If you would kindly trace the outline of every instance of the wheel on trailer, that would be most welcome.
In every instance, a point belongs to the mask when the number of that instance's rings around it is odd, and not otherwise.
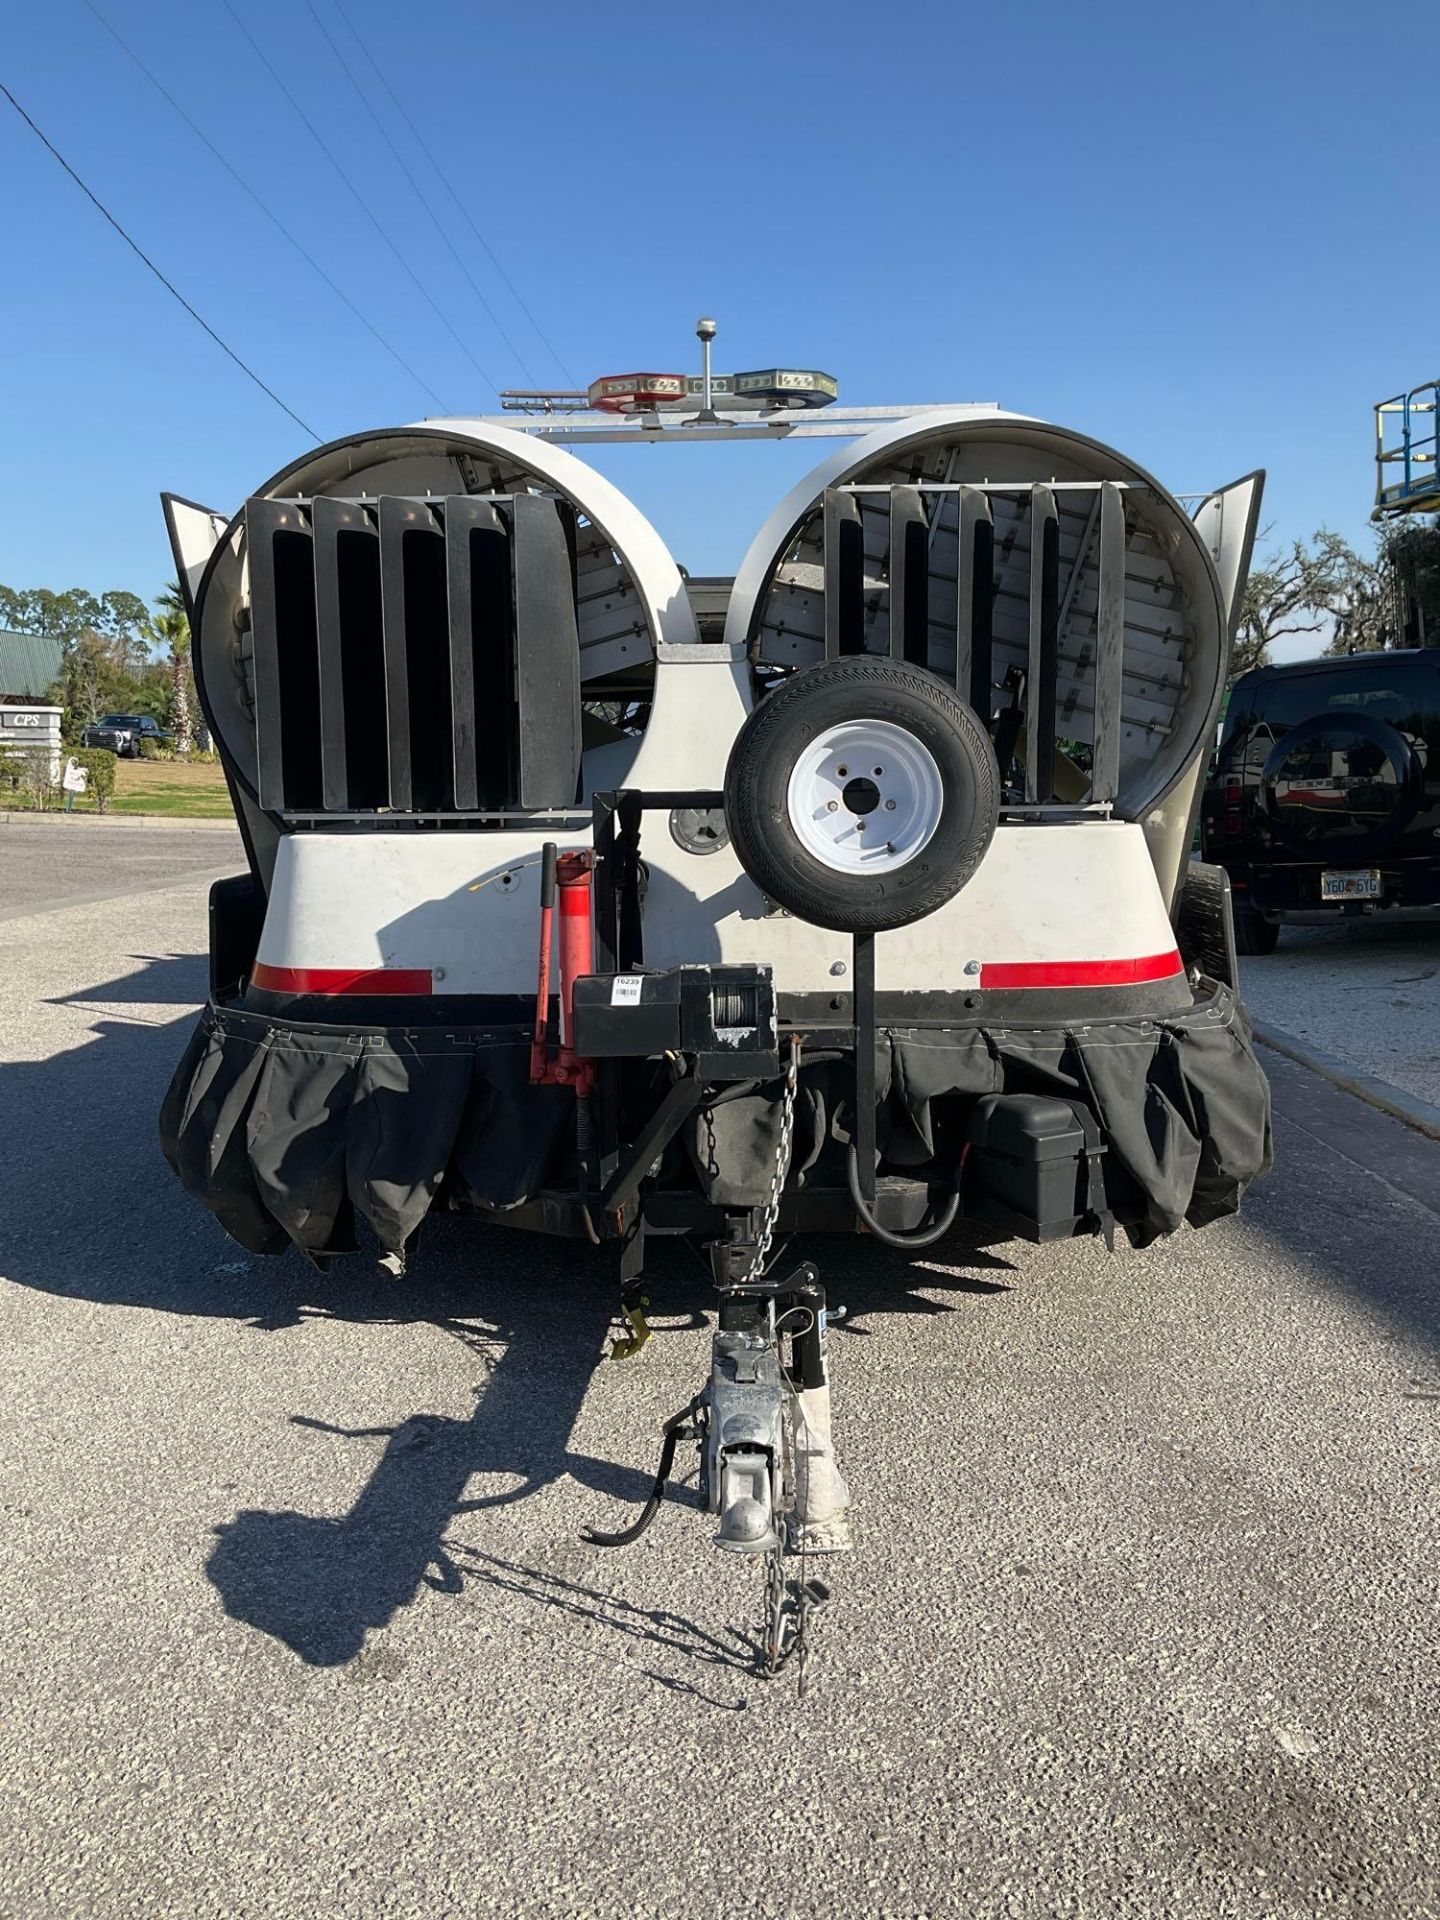
[[[974,875],[994,835],[1000,796],[999,774],[990,741],[974,712],[942,681],[925,670],[885,659],[855,656],[802,670],[761,701],[734,741],[725,778],[725,815],[741,865],[772,901],[812,924],[849,933],[880,932],[909,924],[939,909]]]
[[[1240,956],[1264,956],[1274,952],[1279,938],[1279,927],[1277,923],[1267,920],[1251,906],[1236,904],[1233,909],[1236,950]]]

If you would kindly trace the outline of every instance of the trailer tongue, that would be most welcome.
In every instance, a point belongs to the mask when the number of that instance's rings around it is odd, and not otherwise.
[[[367,1232],[397,1275],[432,1208],[616,1248],[625,1355],[644,1349],[646,1242],[677,1234],[704,1246],[718,1295],[709,1382],[666,1427],[656,1489],[636,1520],[596,1544],[622,1545],[650,1524],[682,1440],[696,1439],[718,1545],[765,1562],[767,1666],[778,1668],[824,1595],[806,1557],[846,1545],[848,1495],[831,1447],[825,1292],[816,1265],[776,1262],[790,1234],[861,1231],[902,1250],[936,1244],[960,1217],[996,1238],[1153,1237],[1224,1216],[1269,1162],[1269,1103],[1239,999],[1225,877],[1188,861],[1194,810],[1258,512],[1258,474],[1185,509],[1131,461],[1080,435],[984,407],[840,416],[707,411],[688,426],[597,417],[429,422],[321,447],[267,484],[230,522],[171,498],[166,508],[191,611],[197,684],[235,796],[251,871],[213,890],[211,997],[164,1104],[161,1137],[179,1178],[244,1246],[331,1263]],[[555,441],[639,437],[670,445],[850,433],[851,439],[775,507],[732,582],[689,582],[632,504]]]

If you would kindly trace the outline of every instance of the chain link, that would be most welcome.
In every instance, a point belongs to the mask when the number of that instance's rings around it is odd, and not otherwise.
[[[786,1615],[787,1582],[784,1568],[783,1549],[777,1546],[765,1556],[765,1618],[763,1634],[764,1670],[767,1677],[775,1677],[788,1654],[788,1624]]]
[[[783,1539],[764,1558],[763,1668],[768,1677],[776,1675],[792,1656],[796,1655],[803,1695],[808,1619],[814,1605],[806,1577],[805,1557],[802,1550],[800,1581],[787,1579]],[[793,1156],[794,1120],[801,1052],[800,1036],[791,1034],[781,1106],[780,1126],[768,1196],[760,1217],[754,1254],[741,1284],[753,1284],[765,1274],[779,1217],[782,1196]],[[796,1453],[793,1410],[787,1404],[784,1417],[785,1448],[793,1469]],[[776,1514],[777,1523],[783,1527],[783,1516]]]
[[[807,1663],[810,1617],[825,1597],[823,1589],[813,1587],[808,1576],[807,1556],[802,1533],[799,1578],[790,1578],[786,1575],[783,1546],[777,1546],[765,1556],[763,1647],[763,1673],[773,1679],[793,1659],[798,1677],[798,1693],[803,1700],[807,1689]]]
[[[800,1036],[792,1034],[781,1107],[781,1121],[769,1194],[763,1209],[753,1258],[741,1284],[752,1283],[763,1277],[779,1216],[782,1192],[789,1172],[793,1151],[794,1117],[801,1046]]]

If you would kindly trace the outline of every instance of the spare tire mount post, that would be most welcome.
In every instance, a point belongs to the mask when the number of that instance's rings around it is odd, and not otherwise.
[[[904,1232],[885,1228],[876,1217],[877,1182],[875,1053],[877,1034],[874,932],[855,932],[852,947],[856,1109],[852,1145],[846,1168],[851,1197],[865,1229],[882,1243],[903,1250],[919,1250],[934,1245],[948,1233],[959,1213],[961,1198],[958,1183],[947,1201],[939,1207],[928,1225]]]
[[[853,1017],[855,1053],[855,1144],[860,1192],[868,1210],[873,1216],[876,1200],[876,1087],[875,1061],[876,1019],[874,932],[855,932],[852,945]]]

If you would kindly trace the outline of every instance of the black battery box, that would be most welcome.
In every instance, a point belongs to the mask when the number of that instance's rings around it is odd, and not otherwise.
[[[779,1071],[775,992],[772,969],[758,966],[694,964],[671,969],[578,977],[574,986],[574,1051],[593,1059],[657,1057],[669,1052],[694,1055],[699,1079],[725,1081],[774,1077]]]
[[[1095,1117],[1082,1103],[1052,1096],[1011,1094],[980,1097],[970,1117],[962,1177],[964,1213],[1031,1241],[1044,1242],[1071,1237],[1078,1231],[1111,1230],[1100,1161],[1104,1151]]]

